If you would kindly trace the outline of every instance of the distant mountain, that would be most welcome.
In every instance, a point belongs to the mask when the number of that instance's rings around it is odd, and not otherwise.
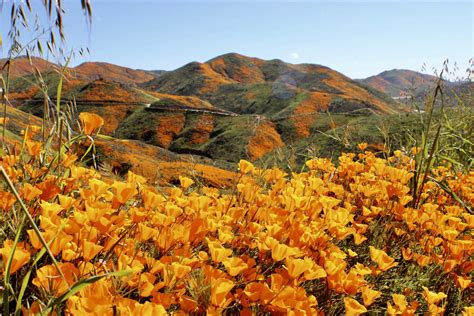
[[[399,97],[405,95],[409,95],[418,96],[431,89],[435,86],[438,79],[437,77],[409,70],[399,69],[392,69],[394,70],[385,71],[377,75],[369,77],[365,79],[360,79],[359,81],[373,88],[383,92],[393,97]]]
[[[171,94],[184,95],[194,95],[208,101],[217,107],[243,115],[247,114],[262,115],[271,120],[281,120],[286,118],[289,126],[285,130],[291,130],[285,137],[307,137],[311,132],[311,127],[315,122],[315,115],[320,112],[349,113],[367,112],[384,113],[395,113],[398,105],[381,93],[374,93],[357,82],[325,66],[310,64],[291,64],[278,60],[265,60],[249,57],[234,53],[230,53],[212,59],[204,63],[193,62],[175,70],[165,73],[141,86],[147,89]]]
[[[163,70],[143,70],[146,72],[151,73],[156,77],[157,77],[168,72],[169,71]]]
[[[127,84],[140,84],[151,80],[160,75],[163,71],[152,71],[138,70],[120,66],[104,62],[86,62],[68,69],[71,76],[76,79],[89,81],[99,79],[114,81]],[[35,66],[41,72],[53,71],[55,68],[60,69],[57,65],[41,58],[33,57],[31,59],[31,64],[27,57],[20,57],[13,60],[10,74],[12,78],[25,76],[35,72]],[[2,58],[0,61],[0,67],[3,68],[3,72],[7,71],[4,66],[7,60]]]

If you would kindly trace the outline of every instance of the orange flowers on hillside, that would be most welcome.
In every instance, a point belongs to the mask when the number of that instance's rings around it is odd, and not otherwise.
[[[59,312],[66,314],[104,314],[114,313],[127,315],[204,314],[279,314],[300,315],[335,314],[360,315],[365,313],[412,314],[469,313],[472,265],[474,217],[459,200],[472,201],[474,174],[459,174],[448,168],[435,170],[437,176],[455,180],[447,183],[453,194],[447,193],[434,183],[427,183],[420,207],[412,208],[408,183],[412,175],[410,158],[401,152],[388,159],[382,159],[369,152],[341,155],[337,166],[326,159],[314,158],[307,162],[308,171],[289,173],[279,169],[262,170],[248,161],[239,161],[240,177],[231,191],[202,187],[199,181],[177,174],[179,184],[163,188],[152,185],[142,176],[129,172],[124,180],[78,165],[72,152],[65,156],[61,168],[67,168],[64,174],[51,175],[36,161],[24,165],[25,158],[12,155],[1,156],[0,164],[6,168],[63,274],[58,272],[52,259],[42,251],[43,244],[31,225],[23,226],[20,241],[12,258],[12,285],[19,284],[31,270],[31,284],[22,303],[24,310],[37,311],[81,281],[92,283],[69,296]],[[0,253],[4,264],[14,249],[12,240],[21,224],[22,210],[14,195],[4,189],[0,193],[0,217],[9,224]],[[83,113],[84,133],[96,133],[103,122]],[[455,299],[457,304],[445,304]]]

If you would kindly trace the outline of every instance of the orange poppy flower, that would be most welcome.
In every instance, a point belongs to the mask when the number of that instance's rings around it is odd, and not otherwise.
[[[40,155],[42,147],[42,144],[43,143],[30,140],[26,140],[25,145],[26,143],[26,147],[30,156],[34,157],[38,157]]]
[[[445,293],[441,292],[436,293],[436,292],[429,291],[427,287],[422,287],[423,289],[423,296],[429,305],[434,304],[436,305],[437,304],[442,300],[448,297],[447,296]]]
[[[112,188],[113,188],[115,193],[115,198],[120,202],[118,203],[124,204],[135,195],[137,194],[137,192],[135,184],[120,182],[115,182],[113,183]]]
[[[186,189],[190,187],[194,182],[193,180],[187,177],[179,176],[179,178],[180,184],[183,189]]]
[[[239,164],[239,168],[240,172],[244,174],[249,173],[253,173],[255,170],[255,168],[253,164],[248,161],[244,160],[240,160]]]
[[[470,278],[464,278],[458,275],[456,279],[457,283],[462,290],[464,290],[470,286],[472,282]]]
[[[83,253],[82,252],[83,258],[87,261],[89,261],[97,255],[103,248],[103,247],[92,242],[85,240],[83,243],[82,249]]]
[[[48,293],[52,295],[58,295],[68,290],[71,285],[78,279],[79,275],[79,270],[73,264],[69,263],[59,263],[59,267],[65,276],[65,280],[61,277],[54,265],[48,265],[44,266],[37,270],[36,275],[32,282],[36,286],[44,289]]]
[[[472,306],[466,307],[468,306],[464,307],[463,311],[462,312],[462,316],[470,316],[474,315],[474,306]]]
[[[174,261],[171,265],[171,269],[174,275],[178,278],[184,278],[190,271],[191,273],[191,267],[175,262]]]
[[[226,297],[232,289],[234,287],[234,283],[231,281],[226,279],[220,278],[213,281],[211,287],[211,302],[214,306],[221,307],[225,307],[229,302],[229,301]]]
[[[16,201],[16,200],[15,196],[11,193],[2,191],[0,191],[0,209],[1,209],[6,212],[8,212],[12,209],[11,208]]]
[[[369,247],[370,251],[371,260],[375,262],[382,271],[386,271],[389,269],[398,265],[398,263],[384,251],[382,250],[377,249],[371,246]]]
[[[70,154],[65,154],[61,161],[62,165],[67,168],[71,166],[78,158],[78,156],[77,155],[73,153],[68,153]]]
[[[100,128],[104,123],[104,122],[103,118],[96,114],[92,113],[85,112],[81,112],[79,116],[80,120],[82,124],[84,133],[87,135],[92,135],[95,130]]]
[[[132,315],[135,316],[144,315],[163,316],[167,316],[168,314],[166,310],[163,305],[149,302],[145,302],[144,304],[139,304],[134,310]]]
[[[94,196],[98,197],[106,193],[106,192],[110,186],[106,183],[100,180],[94,178],[94,179],[89,180],[89,186]]]
[[[296,256],[300,254],[300,252],[296,249],[292,247],[290,247],[284,244],[277,243],[271,248],[272,252],[272,258],[276,261],[281,261],[287,258],[292,256]]]
[[[208,240],[208,245],[212,260],[217,263],[223,262],[225,259],[232,255],[232,249],[228,249],[222,246],[220,242],[216,241],[212,241]]]
[[[367,312],[367,310],[365,306],[364,306],[354,299],[349,297],[345,297],[344,299],[345,311],[347,316],[355,316],[360,315]]]
[[[265,304],[266,304],[273,298],[274,294],[270,289],[266,283],[253,282],[246,285],[244,292],[245,294],[249,299],[250,301],[257,302],[259,301]]]
[[[357,146],[359,150],[364,151],[368,146],[368,144],[364,142],[365,143],[359,143]]]
[[[222,262],[228,272],[231,276],[237,276],[248,268],[248,266],[242,259],[235,257],[229,257],[231,258],[227,258],[223,261]]]
[[[371,305],[375,300],[381,296],[382,292],[374,290],[367,286],[365,286],[361,288],[361,292],[364,304],[367,307]]]
[[[25,249],[21,244],[17,244],[12,260],[10,270],[10,274],[13,274],[25,265],[30,259],[30,252]],[[6,269],[6,264],[13,250],[13,240],[5,240],[2,248],[0,248],[0,254],[2,257],[3,262]]]
[[[29,202],[38,196],[42,193],[42,191],[34,186],[28,183],[25,183],[25,184],[21,190],[20,189],[20,193],[23,199]]]
[[[393,293],[392,298],[396,306],[397,307],[401,310],[405,310],[408,306],[408,304],[405,295],[399,294],[394,294]]]

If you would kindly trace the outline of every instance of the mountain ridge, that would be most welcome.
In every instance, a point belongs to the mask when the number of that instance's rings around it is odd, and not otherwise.
[[[147,81],[150,76],[145,70],[137,71],[108,63],[87,62],[70,69],[70,75],[63,82],[63,101],[74,100],[78,112],[93,112],[106,118],[107,123],[101,131],[105,134],[117,138],[138,141],[177,153],[195,155],[216,161],[235,162],[241,159],[258,160],[279,149],[338,127],[352,117],[366,117],[374,114],[383,115],[403,111],[398,104],[382,93],[371,90],[341,73],[323,65],[311,64],[290,64],[278,59],[266,60],[234,53],[229,53],[209,59],[206,63],[191,62],[175,70],[161,73]],[[21,108],[42,118],[43,104],[41,92],[31,85],[34,80],[30,74],[14,80],[13,91],[25,101]],[[59,76],[54,70],[43,76],[47,82],[53,112]]]

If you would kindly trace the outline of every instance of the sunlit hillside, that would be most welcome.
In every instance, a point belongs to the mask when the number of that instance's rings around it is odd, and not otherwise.
[[[464,73],[465,43],[469,6],[460,3],[320,2],[120,1],[119,0],[43,1],[4,1],[0,7],[0,224],[0,315],[52,315],[248,315],[474,315],[474,106],[473,91],[474,59],[470,59]],[[429,67],[446,54],[441,68]],[[416,69],[419,63],[423,73],[405,69]],[[224,53],[238,49],[243,53]]]

